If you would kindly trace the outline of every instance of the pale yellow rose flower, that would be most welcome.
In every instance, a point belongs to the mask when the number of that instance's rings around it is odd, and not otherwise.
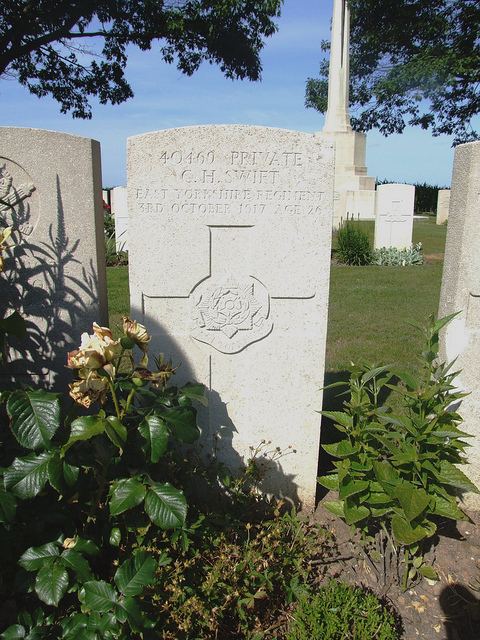
[[[111,333],[109,329],[105,329],[94,323],[94,334],[90,336],[87,332],[82,334],[80,348],[68,353],[68,367],[75,369],[97,369],[112,361],[114,357],[118,354],[120,347],[120,340],[114,341]]]
[[[107,381],[93,372],[89,372],[85,379],[82,379],[69,385],[70,391],[70,396],[79,404],[87,408],[89,408],[91,404],[97,401],[102,404],[105,400],[108,387]]]
[[[148,345],[151,340],[151,336],[149,336],[145,327],[136,321],[132,321],[129,317],[123,315],[123,329],[126,336],[135,341],[136,345],[141,349],[144,354],[140,362],[140,367],[146,367],[148,363],[148,359],[147,355]]]

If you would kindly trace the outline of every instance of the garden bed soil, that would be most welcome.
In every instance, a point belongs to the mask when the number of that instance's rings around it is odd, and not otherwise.
[[[480,640],[480,512],[466,511],[470,521],[459,522],[445,521],[439,523],[433,546],[427,560],[434,566],[439,578],[437,582],[423,580],[403,593],[399,584],[393,584],[383,587],[359,550],[359,544],[344,521],[328,512],[320,503],[313,517],[314,522],[321,525],[331,532],[334,552],[338,554],[338,561],[332,561],[335,555],[328,559],[328,563],[318,568],[322,573],[322,581],[329,576],[356,585],[361,585],[371,590],[397,613],[402,630],[401,635],[402,640]],[[336,499],[332,494],[325,499]]]

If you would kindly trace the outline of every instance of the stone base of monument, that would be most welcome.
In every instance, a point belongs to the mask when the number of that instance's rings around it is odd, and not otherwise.
[[[348,217],[365,220],[375,220],[375,178],[367,176],[366,157],[366,134],[350,131],[324,131],[317,134],[328,140],[332,140],[335,145],[335,194],[333,226],[337,227]]]

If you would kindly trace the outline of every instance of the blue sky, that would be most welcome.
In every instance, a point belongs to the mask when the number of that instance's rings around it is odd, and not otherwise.
[[[13,80],[0,80],[1,125],[38,128],[60,131],[93,138],[100,141],[102,150],[103,187],[110,187],[126,184],[126,141],[129,136],[167,128],[206,124],[248,124],[284,128],[312,133],[323,129],[324,116],[304,106],[305,79],[317,76],[321,54],[320,40],[329,38],[333,0],[285,0],[277,34],[268,39],[262,55],[263,66],[262,81],[258,83],[226,80],[217,67],[206,64],[192,77],[183,76],[176,68],[161,61],[156,44],[150,52],[141,52],[132,47],[126,74],[135,94],[134,98],[121,105],[111,106],[93,105],[93,119],[89,121],[75,120],[69,115],[60,114],[58,103],[47,97],[39,100]],[[368,175],[397,182],[425,182],[442,186],[450,186],[454,153],[449,136],[435,137],[418,129],[408,128],[404,134],[385,138],[377,132],[369,132],[367,138],[367,159]]]

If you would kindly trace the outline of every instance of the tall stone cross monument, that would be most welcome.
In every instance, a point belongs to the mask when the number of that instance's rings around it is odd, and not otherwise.
[[[338,226],[347,216],[365,219],[375,219],[375,178],[367,177],[366,158],[366,134],[352,131],[349,112],[349,57],[350,35],[350,12],[347,0],[334,0],[333,11],[329,74],[328,106],[323,132],[318,134],[333,140],[336,148],[335,159],[335,185],[334,226]]]

